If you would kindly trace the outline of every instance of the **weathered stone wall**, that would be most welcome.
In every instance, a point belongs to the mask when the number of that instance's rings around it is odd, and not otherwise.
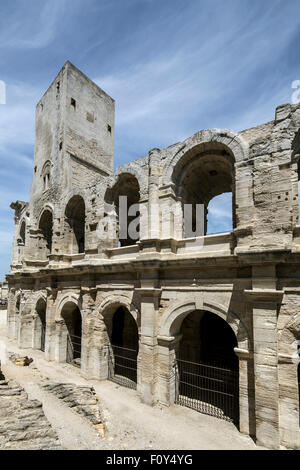
[[[203,130],[165,149],[151,149],[147,155],[120,167],[113,173],[113,100],[68,62],[38,104],[34,177],[29,204],[18,202],[14,204],[16,226],[11,273],[8,277],[9,286],[8,323],[10,337],[17,339],[21,347],[36,347],[38,340],[37,302],[42,298],[47,303],[45,356],[49,360],[66,361],[64,307],[71,304],[79,308],[82,319],[81,372],[85,377],[102,380],[108,378],[108,353],[111,341],[112,317],[119,307],[126,308],[136,323],[139,334],[139,350],[137,364],[137,390],[144,403],[172,405],[175,399],[176,354],[179,348],[182,321],[193,311],[209,311],[227,322],[237,338],[236,354],[239,360],[239,391],[240,431],[257,437],[258,443],[275,448],[281,446],[299,448],[299,400],[297,370],[297,341],[300,335],[298,313],[300,306],[298,288],[300,272],[299,256],[298,161],[300,153],[300,105],[286,105],[277,107],[274,121],[237,133],[222,129]],[[204,224],[206,228],[208,205],[212,198],[225,192],[232,192],[233,208],[233,230],[229,233],[185,238],[182,203],[204,204]],[[99,236],[101,224],[113,220],[118,230],[118,195],[126,195],[130,201],[140,202],[140,238],[133,242]],[[51,254],[44,253],[41,260],[39,220],[45,208],[53,213]],[[66,209],[73,196],[84,203],[84,250],[75,249],[76,203],[70,215]],[[158,215],[152,218],[142,208],[159,207]],[[44,189],[44,174],[50,169],[49,187]],[[25,244],[21,226],[26,221]]]
[[[55,431],[51,427],[43,412],[42,405],[38,400],[29,400],[27,395],[23,388],[13,382],[5,380],[0,369],[0,450],[60,450],[61,446]]]

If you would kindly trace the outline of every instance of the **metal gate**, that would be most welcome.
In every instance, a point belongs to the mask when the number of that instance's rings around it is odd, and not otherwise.
[[[46,329],[46,325],[42,323],[41,328],[41,351],[45,352],[45,341]]]
[[[111,345],[109,356],[108,379],[118,384],[132,389],[136,389],[137,385],[137,359],[138,351],[133,349],[126,348],[114,345]]]
[[[78,366],[80,366],[81,351],[81,337],[73,335],[68,334],[67,337],[67,347],[66,362]]]
[[[239,416],[239,379],[238,372],[225,367],[212,365],[208,363],[197,363],[191,362],[181,359],[177,359],[176,382],[176,394],[175,403],[191,408],[201,413],[206,414],[238,424]]]

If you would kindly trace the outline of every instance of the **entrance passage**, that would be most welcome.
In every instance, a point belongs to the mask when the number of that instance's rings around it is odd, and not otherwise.
[[[109,357],[109,379],[119,384],[128,388],[136,389],[137,383],[137,367],[138,345],[138,331],[136,323],[131,315],[126,308],[120,307],[115,313],[112,320],[111,349]]]
[[[65,333],[66,361],[67,362],[79,367],[80,367],[81,363],[81,349],[82,327],[82,322],[81,313],[78,307],[72,302],[67,302],[63,308],[61,315],[65,322],[66,329]]]
[[[40,351],[45,351],[45,346],[46,324],[46,303],[44,299],[39,299],[36,306],[36,310],[37,314],[35,331],[36,337],[36,342],[35,346],[36,348],[42,350]]]
[[[185,318],[181,327],[182,338],[177,356],[176,391],[176,403],[194,409],[199,412],[210,415],[233,422],[238,425],[239,419],[239,384],[238,359],[234,352],[234,348],[237,344],[236,338],[232,330],[226,322],[213,313],[202,311],[194,311]]]
[[[300,363],[298,363],[297,373],[298,381],[298,398],[299,414],[299,427],[300,425]],[[300,351],[298,350],[299,351],[298,353],[298,355]]]

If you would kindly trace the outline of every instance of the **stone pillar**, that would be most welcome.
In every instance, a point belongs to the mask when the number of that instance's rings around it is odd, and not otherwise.
[[[137,382],[137,388],[141,398],[142,402],[153,405],[155,401],[157,376],[156,366],[157,350],[157,342],[156,329],[159,304],[159,298],[161,291],[153,286],[146,287],[148,278],[143,280],[142,285],[146,286],[135,290],[138,291],[141,297],[141,328],[138,359]]]
[[[295,351],[295,355],[279,354],[279,368],[278,372],[279,378],[279,420],[280,444],[290,449],[296,449],[300,450],[300,432],[299,421],[300,417],[298,379],[298,367],[299,359]]]
[[[178,349],[182,335],[178,335],[173,337],[158,336],[158,374],[157,397],[159,403],[169,406],[175,403],[176,395],[176,388],[179,383],[176,379],[177,375],[176,356],[176,352]]]
[[[61,320],[55,320],[55,349],[54,358],[56,362],[66,362],[67,356],[67,342],[68,332],[67,328],[63,319],[59,319]]]
[[[7,332],[8,338],[13,339],[15,336],[15,315],[16,301],[15,290],[14,288],[10,288],[8,296],[7,317]]]
[[[81,374],[86,378],[99,378],[100,373],[99,368],[99,364],[98,351],[95,347],[94,338],[94,329],[95,319],[93,314],[95,309],[95,298],[96,290],[86,287],[81,289],[81,296],[82,300],[81,305],[82,327],[81,346]]]
[[[18,346],[21,348],[33,348],[33,328],[34,324],[33,322],[34,318],[33,313],[33,307],[32,302],[28,300],[32,296],[32,292],[28,290],[28,292],[24,294],[21,298],[20,313],[20,320],[18,338]]]
[[[268,266],[254,266],[252,269],[252,290],[244,291],[248,300],[252,304],[253,322],[254,360],[255,388],[256,437],[258,444],[271,448],[278,448],[279,444],[279,413],[278,406],[279,396],[278,373],[277,330],[277,307],[282,298],[283,292],[276,290],[275,264]]]
[[[161,172],[161,168],[160,166],[161,162],[160,149],[155,148],[149,151],[149,184],[148,191],[149,189],[148,212],[148,239],[160,239],[160,224],[159,201],[159,180]],[[154,210],[159,211],[156,217]]]
[[[240,432],[254,437],[256,424],[255,421],[255,386],[253,354],[247,350],[239,348],[235,348],[234,350],[239,359],[239,428]]]
[[[46,325],[45,348],[45,358],[49,361],[55,361],[56,339],[56,334],[57,332],[55,320],[56,301],[57,295],[57,288],[47,288],[47,298],[46,321]]]

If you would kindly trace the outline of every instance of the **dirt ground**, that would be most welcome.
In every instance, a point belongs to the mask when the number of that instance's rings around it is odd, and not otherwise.
[[[12,379],[19,383],[26,391],[30,399],[37,399],[42,402],[45,415],[57,433],[63,448],[67,449],[82,450],[86,449],[93,450],[143,449],[164,450],[172,449],[181,450],[194,450],[198,449],[215,450],[229,449],[244,450],[255,450],[259,449],[250,437],[241,434],[233,424],[197,412],[177,405],[168,408],[159,406],[151,407],[141,403],[136,391],[119,386],[109,381],[88,381],[81,377],[78,369],[68,364],[61,364],[45,361],[43,352],[31,349],[19,350],[15,342],[7,339],[6,334],[5,315],[2,310],[0,314],[0,358],[3,371],[7,379]],[[77,414],[58,398],[42,388],[40,383],[46,378],[56,382],[72,383],[80,385],[92,385],[98,396],[106,427],[105,437],[101,438],[86,418]],[[33,363],[28,367],[22,367],[15,365],[7,359],[7,352],[15,352],[21,355],[26,355],[34,359]]]

